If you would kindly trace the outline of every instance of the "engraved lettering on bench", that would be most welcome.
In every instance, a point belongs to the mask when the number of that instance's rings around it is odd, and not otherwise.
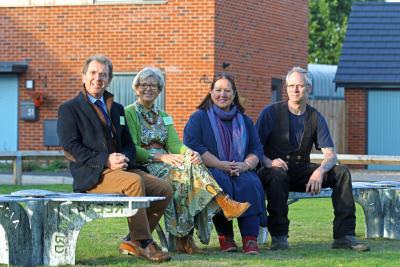
[[[59,254],[60,254],[64,253],[65,249],[65,236],[59,233],[55,233],[54,238],[54,251]]]
[[[86,206],[88,205],[78,205],[77,208],[78,212],[85,212],[86,210]]]
[[[19,219],[15,219],[17,220],[13,220],[12,222],[15,226],[14,229],[17,229],[18,226],[20,221]]]
[[[116,208],[115,206],[115,212],[113,213],[121,213],[122,215],[123,211],[124,205],[123,203],[117,203],[115,204]]]
[[[92,204],[86,205],[86,208],[80,207],[78,209],[79,212],[89,213],[93,212],[97,214],[123,214],[124,203],[114,203],[110,204],[102,203],[98,203],[96,204]]]
[[[6,218],[10,218],[12,219],[14,212],[11,213],[11,210],[8,206],[5,208],[4,217]],[[11,214],[11,217],[10,215]]]
[[[92,203],[90,206],[89,204],[89,209],[91,209],[96,213],[103,213],[104,208],[104,204],[102,203],[100,203],[98,204],[93,207]]]

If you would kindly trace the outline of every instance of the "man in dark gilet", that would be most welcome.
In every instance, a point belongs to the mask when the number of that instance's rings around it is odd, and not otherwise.
[[[333,189],[332,200],[335,215],[333,223],[333,239],[332,248],[344,248],[359,251],[369,250],[368,246],[357,241],[355,237],[355,204],[353,199],[351,177],[348,168],[342,165],[337,165],[337,157],[327,124],[323,116],[315,109],[307,104],[308,97],[312,88],[312,83],[307,71],[299,67],[294,67],[286,76],[287,93],[289,100],[268,105],[261,113],[256,124],[260,139],[264,147],[263,167],[259,171],[259,175],[264,187],[267,196],[268,226],[272,241],[271,250],[284,249],[289,248],[287,239],[289,230],[288,209],[287,203],[289,191],[306,192],[313,194],[318,194],[322,188],[329,187]],[[324,159],[320,165],[310,163],[310,154],[313,145],[323,153]]]
[[[70,170],[73,177],[73,188],[75,192],[98,193],[117,193],[132,196],[164,196],[165,200],[151,202],[148,209],[139,209],[136,215],[128,218],[131,241],[125,241],[121,243],[120,250],[124,253],[142,257],[150,261],[159,262],[170,260],[169,254],[162,251],[152,239],[151,234],[164,212],[172,197],[172,190],[169,183],[135,168],[135,147],[130,135],[126,122],[123,106],[113,101],[113,95],[106,90],[111,81],[113,73],[113,66],[109,59],[101,55],[95,55],[87,59],[82,69],[82,79],[83,85],[78,95],[72,99],[60,105],[58,112],[58,133],[61,145],[67,157],[70,161]]]

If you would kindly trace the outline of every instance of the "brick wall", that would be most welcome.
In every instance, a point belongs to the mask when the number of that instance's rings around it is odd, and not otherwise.
[[[0,26],[1,30],[0,61],[12,61],[29,60],[29,71],[20,77],[20,101],[29,99],[23,87],[26,79],[35,79],[36,90],[44,91],[47,97],[46,102],[40,109],[40,120],[36,122],[26,122],[19,120],[19,150],[43,149],[43,120],[57,117],[56,111],[59,104],[75,95],[80,89],[81,80],[80,73],[83,62],[90,55],[100,53],[107,55],[112,60],[117,72],[128,72],[139,71],[143,66],[152,65],[165,69],[167,80],[166,110],[174,116],[177,127],[180,131],[191,112],[208,87],[200,81],[201,75],[213,73],[214,3],[206,0],[185,1],[171,0],[167,4],[149,5],[111,5],[11,8],[0,8]],[[44,88],[44,77],[46,77],[46,88]]]
[[[348,154],[367,154],[366,146],[367,142],[367,134],[366,130],[367,124],[367,105],[366,107],[367,99],[367,90],[363,89],[345,89],[345,95],[347,126],[347,142]]]
[[[63,6],[0,8],[0,61],[29,61],[29,68],[27,73],[20,75],[19,101],[30,99],[24,87],[26,78],[35,80],[35,90],[43,91],[46,96],[45,104],[39,109],[39,120],[35,122],[27,122],[19,120],[19,150],[47,149],[43,145],[43,120],[56,118],[59,104],[77,94],[81,85],[81,68],[84,61],[90,55],[101,53],[109,57],[113,62],[116,72],[135,72],[148,65],[156,66],[165,70],[167,81],[165,108],[174,118],[178,132],[181,133],[188,118],[210,87],[206,78],[212,77],[215,69],[221,70],[222,62],[228,61],[231,65],[228,70],[235,74],[240,91],[247,101],[248,113],[255,119],[263,106],[269,101],[271,77],[283,78],[288,69],[294,65],[306,66],[307,50],[307,1],[274,1],[180,0],[169,0],[166,4]]]
[[[286,73],[295,65],[307,68],[308,30],[308,0],[290,1],[259,1],[255,0],[243,1],[216,0],[216,32],[215,36],[216,54],[216,70],[221,71],[223,62],[231,63],[225,71],[232,72],[235,76],[235,81],[241,95],[245,100],[246,113],[255,120],[264,106],[269,103],[271,94],[271,78],[282,79],[284,86]],[[284,87],[281,91],[286,95]]]

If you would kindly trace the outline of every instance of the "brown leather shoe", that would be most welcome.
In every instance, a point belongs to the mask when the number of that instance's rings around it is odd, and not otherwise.
[[[193,236],[191,235],[186,235],[188,236],[181,237],[177,237],[176,240],[176,251],[177,253],[194,254],[205,254],[205,252],[201,249],[197,247],[193,239]]]
[[[166,252],[163,252],[159,246],[153,241],[145,248],[141,248],[140,243],[139,241],[133,241],[128,243],[133,247],[128,251],[132,253],[129,253],[128,254],[142,257],[150,261],[155,262],[163,262],[171,260],[171,256]],[[128,246],[124,246],[125,249]],[[120,248],[121,250],[121,246],[120,244]],[[133,253],[134,251],[136,254]]]
[[[137,250],[134,244],[130,241],[125,241],[125,240],[120,243],[119,248],[120,253],[128,255],[141,256],[141,255]]]
[[[221,208],[227,220],[231,220],[234,218],[240,217],[251,205],[250,203],[246,202],[243,203],[235,201],[232,199],[227,195],[222,192],[215,196],[215,199],[217,203]]]

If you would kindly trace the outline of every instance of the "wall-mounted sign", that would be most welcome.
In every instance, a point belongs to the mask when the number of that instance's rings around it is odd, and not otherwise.
[[[33,101],[21,101],[20,110],[20,117],[22,120],[33,121],[37,120],[37,110],[35,106]]]

